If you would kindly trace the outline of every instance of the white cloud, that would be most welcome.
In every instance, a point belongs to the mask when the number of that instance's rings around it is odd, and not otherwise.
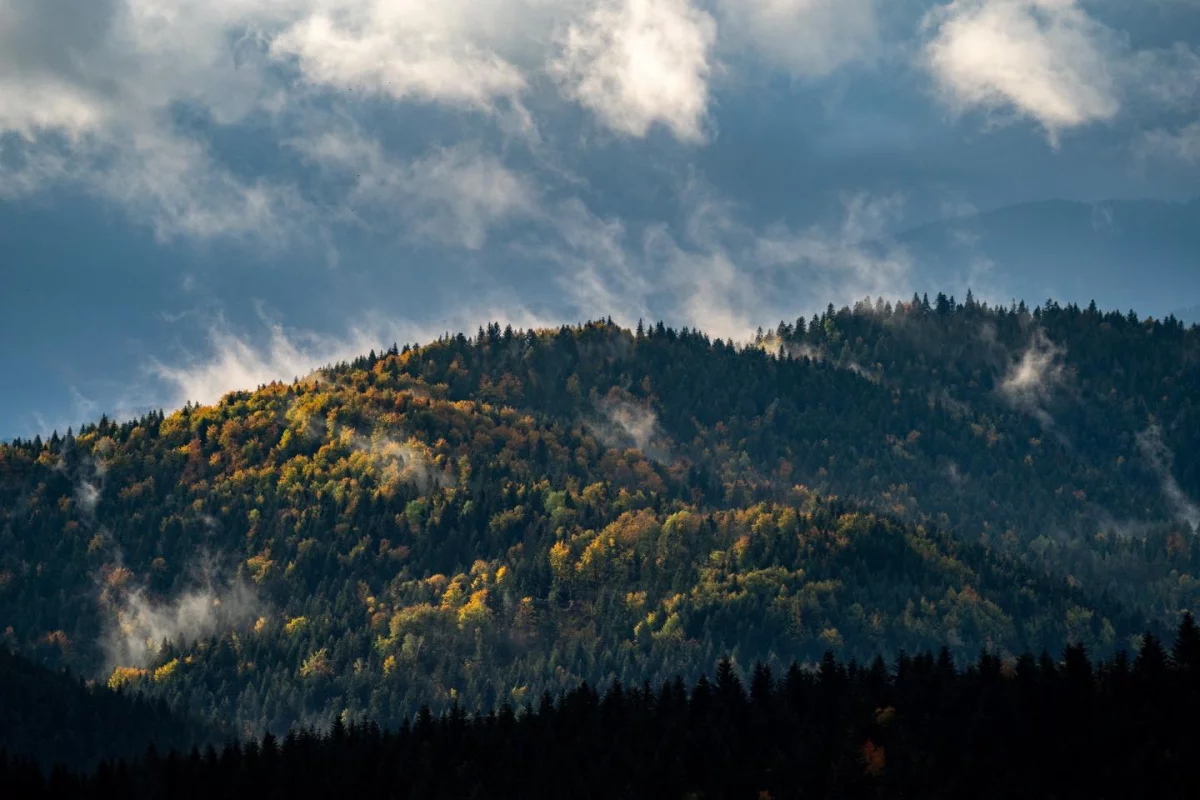
[[[1136,49],[1125,34],[1102,23],[1103,8],[1080,0],[954,0],[927,13],[923,26],[932,33],[924,48],[924,62],[948,105],[959,112],[976,109],[1028,118],[1043,126],[1054,145],[1062,132],[1092,124],[1163,111],[1192,113],[1200,88],[1200,51],[1181,41],[1169,47]]]
[[[94,102],[84,93],[73,87],[44,78],[22,81],[0,78],[0,130],[13,132],[28,140],[35,138],[43,130],[56,130],[64,132],[73,139],[101,124],[105,116],[104,109]]]
[[[361,90],[401,99],[413,98],[490,110],[497,98],[514,98],[524,90],[526,81],[522,71],[486,46],[487,24],[495,22],[497,14],[521,12],[521,3],[467,2],[460,0],[413,0],[401,3],[378,0],[307,3],[311,10],[271,40],[270,51],[277,58],[294,57],[307,81],[338,89]]]
[[[650,315],[647,305],[650,278],[639,258],[628,249],[626,223],[619,218],[600,218],[576,197],[562,202],[544,204],[542,223],[551,236],[539,239],[531,245],[517,245],[518,252],[531,259],[549,263],[557,268],[556,283],[584,319],[610,315],[620,324],[631,326]]]
[[[538,205],[537,191],[527,178],[508,169],[495,157],[467,147],[438,150],[414,162],[407,171],[408,189],[413,200],[407,215],[415,233],[436,239],[458,241],[468,248],[479,249],[484,243],[488,230],[501,222],[532,216]]]
[[[187,402],[214,403],[229,391],[251,389],[275,380],[291,380],[296,377],[303,377],[328,364],[351,359],[382,346],[386,334],[382,331],[352,330],[346,337],[335,337],[307,332],[287,331],[282,325],[264,319],[268,337],[262,344],[232,331],[220,320],[213,323],[208,333],[210,351],[206,357],[193,357],[178,365],[168,365],[157,359],[150,361],[150,372],[168,387],[167,407],[176,408]]]
[[[1115,117],[1122,104],[1109,65],[1113,49],[1112,32],[1089,16],[1076,0],[956,0],[929,13],[925,24],[935,31],[925,50],[926,63],[947,101],[956,109],[1010,110],[1040,123],[1053,140],[1062,131]]]
[[[266,120],[260,130],[282,138],[310,97],[282,65],[295,64],[303,81],[333,90],[361,89],[390,97],[485,109],[504,96],[510,100],[505,130],[529,134],[531,125],[517,98],[527,82],[521,71],[495,52],[492,46],[513,48],[540,27],[548,47],[551,18],[542,12],[525,14],[529,27],[510,26],[503,17],[541,6],[524,0],[389,2],[382,0],[176,0],[96,0],[81,7],[67,0],[8,0],[0,27],[0,196],[12,199],[68,183],[125,208],[135,221],[151,225],[160,238],[251,238],[271,244],[327,238],[325,221],[291,184],[264,176],[241,177],[216,158],[204,136],[179,126],[175,115],[182,106],[223,126]],[[410,177],[452,178],[450,209],[446,197],[433,197],[434,211],[416,216],[424,234],[437,235],[451,227],[478,247],[489,216],[504,216],[500,205],[519,203],[520,187],[481,158],[478,171],[442,158],[413,165],[431,172]]]
[[[85,136],[73,145],[51,135],[20,146],[0,144],[0,198],[19,199],[67,182],[94,196],[122,207],[136,220],[151,227],[161,242],[181,237],[204,239],[219,237],[251,240],[268,247],[278,247],[299,234],[315,212],[291,185],[272,182],[264,178],[242,180],[214,161],[207,147],[199,141],[174,135],[152,125],[132,129],[123,127]]]
[[[90,190],[122,205],[141,219],[148,220],[161,240],[181,236],[203,239],[223,236],[254,239],[268,246],[283,246],[315,212],[293,187],[258,179],[244,182],[216,164],[201,143],[189,139],[136,134],[112,154],[110,164],[89,169],[81,179]]]
[[[481,248],[499,225],[526,218],[537,189],[494,157],[471,153],[455,142],[500,139],[541,142],[532,109],[554,120],[554,89],[620,136],[644,137],[657,125],[685,143],[705,140],[720,54],[751,50],[767,68],[815,78],[886,49],[879,19],[885,7],[874,0],[129,0],[5,0],[0,22],[0,197],[11,199],[68,184],[124,208],[163,239],[232,237],[270,243],[331,241],[330,225],[387,213],[397,186],[424,177],[451,182],[430,185],[428,210],[414,210],[415,187],[401,191],[414,236]],[[1040,122],[1053,134],[1110,117],[1134,102],[1179,108],[1194,102],[1200,58],[1190,46],[1135,52],[1084,10],[1083,0],[954,0],[928,16],[927,64],[955,108],[1009,109]],[[326,220],[327,188],[281,178],[260,163],[232,165],[199,127],[243,126],[269,143],[339,131],[335,119],[360,115],[362,94],[399,103],[434,104],[441,115],[460,113],[464,122],[438,131],[449,136],[425,161],[375,161],[384,173],[351,184],[345,202],[357,213]],[[1146,146],[1165,152],[1190,153],[1185,130],[1146,136]],[[302,130],[318,107],[329,127],[321,131]],[[550,173],[551,155],[539,164]],[[190,127],[180,117],[203,121]]]
[[[1200,52],[1182,42],[1168,48],[1138,51],[1131,54],[1129,58],[1118,64],[1118,69],[1124,81],[1136,95],[1133,99],[1143,104],[1173,109],[1194,110],[1196,101],[1200,96]]]
[[[336,432],[337,440],[344,445],[363,454],[382,484],[412,484],[424,493],[436,487],[446,488],[455,485],[452,472],[438,470],[428,457],[427,450],[419,440],[411,439],[403,441],[396,436],[402,432],[376,430],[369,437],[348,428]]]
[[[230,391],[249,390],[272,381],[287,381],[308,376],[328,365],[352,360],[374,349],[377,353],[394,342],[428,342],[447,332],[468,331],[483,321],[497,321],[517,327],[543,327],[551,322],[524,309],[516,299],[497,298],[498,308],[487,308],[464,303],[451,317],[400,320],[369,313],[359,314],[360,324],[341,335],[287,328],[260,311],[265,336],[256,337],[234,330],[221,318],[214,320],[207,330],[208,348],[204,354],[189,353],[169,364],[160,358],[152,358],[147,365],[148,374],[162,385],[160,390],[145,389],[144,394],[156,396],[159,406],[169,409],[177,408],[188,402],[213,403]]]
[[[781,66],[795,76],[822,77],[853,61],[870,59],[878,43],[879,34],[875,0],[719,0],[722,35],[752,52],[756,56]]]
[[[746,341],[766,312],[758,283],[754,277],[742,274],[734,260],[736,256],[722,247],[694,249],[686,244],[682,247],[664,226],[653,228],[647,239],[648,256],[659,262],[664,273],[664,283],[673,298],[667,301],[673,308],[669,317],[681,323],[700,326],[711,335],[735,341]]]
[[[84,514],[88,517],[92,517],[98,505],[100,497],[100,488],[95,484],[85,480],[81,480],[77,486],[75,492],[75,498],[76,502]]]
[[[717,34],[715,21],[707,12],[692,6],[688,0],[604,0],[583,19],[569,25],[561,42],[561,53],[550,65],[561,81],[566,95],[594,113],[608,128],[621,135],[643,138],[654,124],[662,124],[681,140],[698,141],[703,138],[703,126],[709,100],[708,80],[713,68],[712,53]]]

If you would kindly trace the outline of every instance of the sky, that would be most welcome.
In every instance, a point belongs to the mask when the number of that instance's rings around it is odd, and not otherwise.
[[[1200,0],[87,0],[0,0],[0,437],[43,435],[106,414],[121,416],[200,402],[398,342],[417,342],[496,320],[516,326],[551,325],[608,316],[630,326],[641,318],[704,328],[713,335],[744,340],[755,328],[868,296],[906,297],[925,284],[922,252],[904,232],[1029,203],[1063,199],[1091,207],[1083,219],[1111,222],[1112,201],[1134,201],[1190,221],[1200,186]],[[982,238],[975,240],[931,288],[1005,301],[1027,288]],[[1200,305],[1200,261],[1189,278],[1193,238],[1162,245],[1185,259],[1155,296],[1139,298],[1110,278],[1088,280],[1064,296],[1090,289],[1115,307],[1140,298],[1147,314]],[[1054,232],[1067,271],[1075,232]]]

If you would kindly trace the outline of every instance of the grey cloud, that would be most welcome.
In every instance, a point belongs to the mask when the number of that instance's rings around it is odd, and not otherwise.
[[[838,368],[843,369],[873,383],[879,383],[883,378],[877,371],[867,368],[852,360],[844,361],[831,360],[827,351],[822,347],[814,347],[806,343],[790,343],[781,341],[773,331],[759,339],[756,337],[755,345],[770,354],[793,359],[806,359],[819,363],[829,363]]]
[[[765,60],[795,75],[805,77],[823,77],[850,63],[873,60],[879,45],[880,27],[875,0],[717,0],[723,37],[745,50],[751,58]]]
[[[94,516],[100,497],[100,487],[97,485],[86,480],[82,480],[76,485],[75,496],[75,500],[79,508],[89,517]]]
[[[1164,160],[1192,165],[1200,164],[1200,122],[1195,122],[1176,130],[1157,129],[1145,132],[1135,146],[1135,150],[1142,159]]]
[[[485,245],[490,229],[537,214],[539,200],[537,188],[527,176],[507,168],[499,158],[474,145],[465,144],[434,149],[408,162],[387,152],[379,142],[352,128],[291,139],[291,146],[316,165],[342,176],[352,176],[350,190],[340,201],[340,216],[378,229],[393,229],[396,216],[406,220],[405,234],[410,237],[477,250]]]

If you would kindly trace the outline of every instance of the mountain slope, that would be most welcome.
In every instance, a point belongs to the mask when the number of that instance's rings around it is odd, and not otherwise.
[[[186,719],[171,713],[164,703],[116,692],[102,686],[89,686],[67,674],[49,671],[0,646],[0,750],[9,756],[30,758],[46,768],[56,764],[85,769],[104,759],[140,757],[151,743],[161,748],[187,748],[206,739],[204,731]]]
[[[1164,475],[1184,498],[1200,477],[1186,437],[1195,436],[1197,331],[1075,309],[995,310],[935,302],[848,309],[782,326],[747,349],[661,326],[636,333],[602,323],[537,333],[490,329],[339,365],[304,381],[230,395],[217,404],[0,448],[0,621],[29,653],[115,676],[192,709],[257,731],[324,719],[345,709],[393,722],[422,703],[482,707],[615,676],[632,683],[695,671],[724,652],[775,663],[818,658],[827,649],[860,659],[946,645],[963,658],[988,645],[1008,651],[1059,649],[1069,639],[1106,652],[1196,603],[1196,552],[1163,488]]]

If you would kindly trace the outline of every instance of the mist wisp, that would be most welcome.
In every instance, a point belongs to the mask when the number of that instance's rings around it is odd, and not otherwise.
[[[839,369],[843,369],[873,383],[880,383],[883,377],[874,370],[867,368],[852,360],[839,360],[831,358],[823,348],[816,347],[804,342],[784,342],[773,332],[757,341],[757,346],[771,355],[796,360],[807,359],[814,363],[825,363]]]
[[[586,423],[589,429],[606,447],[618,449],[635,448],[657,463],[668,463],[671,459],[671,453],[655,412],[649,408],[627,400],[611,398],[596,403],[596,409],[601,418]]]
[[[192,585],[172,597],[155,598],[144,585],[132,585],[132,572],[119,564],[106,570],[103,575],[100,602],[102,608],[108,612],[108,621],[100,642],[109,666],[145,667],[150,665],[161,651],[164,642],[187,644],[241,627],[263,614],[264,604],[251,584],[241,579],[223,577],[216,570],[211,559],[203,557],[193,571]]]
[[[1154,424],[1136,436],[1139,448],[1159,479],[1162,492],[1172,506],[1177,519],[1190,527],[1193,533],[1200,532],[1200,508],[1185,493],[1172,473],[1173,455],[1162,439],[1162,432],[1159,425]]]
[[[80,510],[89,518],[94,517],[95,513],[100,497],[100,489],[98,485],[85,479],[81,479],[75,488],[74,497],[76,503]]]
[[[1010,365],[998,388],[1000,395],[1014,407],[1036,417],[1043,425],[1051,426],[1054,422],[1046,407],[1057,389],[1065,383],[1067,374],[1063,359],[1065,351],[1050,340],[1043,330],[1037,329],[1027,349]]]
[[[342,441],[353,450],[366,456],[383,483],[406,483],[414,485],[423,493],[438,488],[451,488],[454,484],[454,478],[444,470],[437,468],[416,441],[401,441],[379,431],[369,437],[346,429],[342,434]]]

